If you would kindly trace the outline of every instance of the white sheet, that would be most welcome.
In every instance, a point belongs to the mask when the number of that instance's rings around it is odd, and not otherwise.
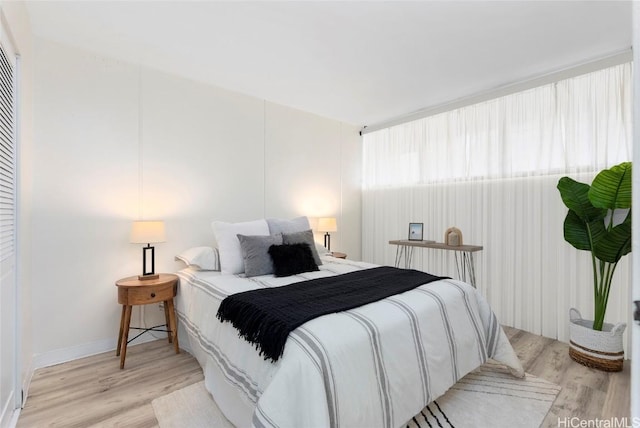
[[[178,273],[181,279],[177,302],[179,319],[189,334],[191,346],[205,373],[205,384],[227,418],[237,426],[274,427],[395,427],[403,425],[427,404],[441,395],[458,380],[491,357],[507,365],[517,377],[524,375],[523,369],[505,335],[485,300],[473,287],[455,280],[436,281],[405,293],[341,313],[326,315],[305,323],[290,334],[283,356],[275,363],[265,361],[250,343],[238,337],[236,329],[229,323],[220,323],[216,318],[217,307],[226,295],[253,289],[285,285],[294,282],[374,267],[370,264],[324,257],[320,271],[284,278],[276,278],[270,275],[252,278],[186,269]]]

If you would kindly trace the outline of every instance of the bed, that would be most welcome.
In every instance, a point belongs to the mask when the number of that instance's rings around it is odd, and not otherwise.
[[[235,293],[262,288],[284,286],[292,283],[373,268],[375,265],[322,255],[319,270],[282,278],[266,275],[247,278],[243,275],[200,270],[190,267],[179,271],[180,285],[176,303],[182,344],[195,356],[204,371],[205,385],[226,417],[238,427],[397,427],[405,424],[429,403],[443,394],[462,377],[491,358],[507,366],[514,376],[524,377],[523,368],[492,311],[480,293],[468,284],[450,279],[439,280],[400,294],[344,312],[325,315],[307,322],[290,333],[281,358],[275,362],[265,360],[252,344],[239,337],[238,332],[229,322],[222,323],[215,316],[223,298]]]

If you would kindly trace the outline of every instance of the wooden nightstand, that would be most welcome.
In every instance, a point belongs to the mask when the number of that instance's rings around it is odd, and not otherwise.
[[[120,357],[120,369],[124,369],[129,329],[144,330],[138,336],[148,331],[158,331],[167,332],[169,343],[173,343],[176,353],[180,353],[177,334],[177,326],[173,299],[177,292],[178,277],[173,274],[159,274],[159,278],[151,280],[139,280],[137,276],[128,277],[115,282],[118,289],[118,303],[123,305],[120,323],[120,328],[116,355]],[[164,302],[166,330],[156,330],[159,326],[147,328],[130,327],[132,305],[143,305]]]
[[[347,258],[347,254],[339,252],[331,252],[332,256],[336,258],[345,259]]]

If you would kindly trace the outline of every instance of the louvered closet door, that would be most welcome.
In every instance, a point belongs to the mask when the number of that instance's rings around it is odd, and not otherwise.
[[[1,412],[0,425],[5,427],[20,402],[20,390],[17,379],[17,344],[19,339],[17,333],[17,309],[16,252],[16,128],[15,76],[16,58],[6,33],[5,28],[1,28],[0,37],[0,342],[0,406]]]

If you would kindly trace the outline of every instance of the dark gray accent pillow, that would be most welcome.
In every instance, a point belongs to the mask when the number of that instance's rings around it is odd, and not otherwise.
[[[250,236],[238,234],[237,236],[240,244],[244,265],[244,270],[247,277],[271,274],[274,272],[273,262],[268,252],[270,246],[275,245],[281,245],[283,241],[282,235]]]
[[[283,233],[282,237],[283,241],[283,244],[293,244],[304,243],[309,245],[312,254],[315,262],[319,266],[323,264],[320,258],[316,249],[314,238],[312,230],[306,230],[306,231],[291,233]]]

